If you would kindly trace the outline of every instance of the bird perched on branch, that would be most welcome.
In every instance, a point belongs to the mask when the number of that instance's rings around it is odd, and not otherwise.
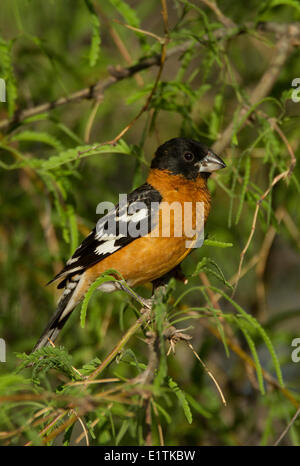
[[[62,270],[49,283],[60,280],[58,287],[63,289],[56,311],[36,345],[34,351],[53,342],[75,308],[83,299],[91,284],[106,271],[113,269],[119,272],[122,280],[105,282],[99,286],[100,291],[109,292],[120,289],[130,293],[130,287],[154,281],[174,270],[191,251],[196,244],[200,231],[202,231],[210,210],[210,196],[207,186],[207,179],[212,172],[225,167],[225,163],[211,150],[197,141],[184,138],[174,138],[161,145],[155,153],[146,182],[128,195],[125,202],[121,202],[99,220],[96,226],[75,251]],[[200,224],[197,218],[197,205],[203,206]],[[149,305],[146,301],[139,297],[141,304]]]

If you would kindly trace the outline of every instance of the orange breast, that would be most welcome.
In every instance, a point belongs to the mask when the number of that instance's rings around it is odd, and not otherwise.
[[[160,192],[162,196],[162,202],[160,208],[158,226],[146,236],[134,240],[128,245],[114,253],[87,271],[91,282],[107,269],[114,268],[122,274],[130,286],[144,283],[160,277],[180,263],[189,253],[196,238],[192,231],[198,230],[196,205],[203,205],[203,224],[208,217],[210,206],[210,196],[204,179],[200,178],[194,181],[186,180],[182,175],[171,175],[161,170],[151,170],[147,182]]]

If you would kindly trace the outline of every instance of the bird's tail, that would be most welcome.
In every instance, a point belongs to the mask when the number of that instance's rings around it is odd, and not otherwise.
[[[41,336],[36,344],[33,349],[33,351],[44,347],[49,345],[54,342],[58,335],[74,309],[81,300],[82,296],[79,292],[81,279],[80,275],[76,275],[78,276],[67,278],[64,283],[65,287],[64,291],[59,300],[56,311],[48,323]]]

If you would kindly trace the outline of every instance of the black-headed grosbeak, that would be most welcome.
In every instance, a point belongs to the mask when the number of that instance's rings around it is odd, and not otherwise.
[[[208,216],[210,208],[210,196],[207,186],[207,179],[212,172],[225,167],[225,163],[211,150],[193,139],[175,138],[166,142],[158,148],[152,161],[147,181],[128,195],[126,203],[117,205],[97,222],[97,225],[76,250],[63,269],[49,283],[61,279],[58,288],[64,289],[58,303],[57,309],[36,345],[34,350],[42,347],[54,341],[73,310],[83,299],[90,286],[101,274],[110,269],[116,269],[130,287],[154,281],[167,274],[178,266],[191,251],[192,246],[187,247],[187,237],[184,229],[179,236],[175,231],[176,219],[174,215],[168,217],[170,235],[162,235],[162,206],[176,203],[184,207],[185,203],[194,205],[198,202],[204,205],[204,224]],[[106,282],[99,286],[100,291],[109,292],[122,289],[128,291],[121,281]],[[195,209],[191,209],[191,228],[195,228]]]

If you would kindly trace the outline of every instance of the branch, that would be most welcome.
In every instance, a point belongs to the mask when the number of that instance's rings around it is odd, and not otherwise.
[[[227,146],[231,143],[233,133],[236,125],[236,121],[242,121],[240,128],[244,126],[248,120],[252,112],[248,114],[247,119],[245,116],[252,105],[254,112],[254,106],[260,102],[264,97],[268,95],[270,91],[276,82],[283,67],[292,52],[295,39],[300,36],[300,27],[296,27],[294,24],[286,27],[286,33],[280,38],[276,44],[273,57],[269,67],[262,76],[258,84],[250,94],[249,99],[249,104],[248,108],[242,108],[237,115],[220,135],[218,139],[213,146],[213,150],[221,154]]]
[[[135,65],[126,68],[116,67],[117,68],[111,67],[109,69],[111,76],[92,85],[70,94],[65,97],[61,97],[51,102],[47,102],[40,105],[16,112],[12,119],[6,119],[0,122],[0,131],[8,127],[12,124],[16,124],[21,122],[28,118],[48,111],[63,105],[84,99],[95,99],[102,95],[104,91],[114,84],[122,80],[133,76],[140,71],[160,64],[160,55],[154,55],[154,56],[144,60],[142,60]],[[177,53],[176,49],[173,53]]]
[[[225,16],[219,8],[216,3],[214,3],[209,0],[200,0],[201,2],[213,11],[219,21],[226,27],[235,27],[235,23],[229,18]]]
[[[5,119],[0,122],[0,131],[6,129],[10,126],[20,123],[26,119],[42,113],[45,113],[60,106],[85,99],[98,99],[108,88],[122,80],[133,77],[139,72],[150,68],[154,66],[160,66],[161,60],[161,54],[157,54],[147,58],[142,58],[134,65],[127,67],[109,67],[108,70],[111,76],[103,80],[100,80],[90,86],[74,92],[66,96],[57,99],[51,102],[47,102],[27,109],[17,111],[11,119]],[[294,38],[299,37],[300,33],[300,23],[285,24],[269,23],[259,23],[256,28],[263,31],[278,33],[283,36],[287,34],[288,29],[293,32]],[[165,61],[177,54],[182,54],[192,46],[198,47],[203,44],[203,41],[210,40],[207,34],[202,37],[202,44],[200,42],[188,41],[174,47],[165,52]],[[227,37],[232,37],[233,32],[238,34],[252,28],[255,24],[249,23],[244,27],[238,28],[234,27],[233,29],[227,27],[218,29],[213,32],[216,40],[220,40]],[[230,143],[232,131],[227,139],[226,147]]]
[[[276,387],[296,408],[300,408],[300,403],[294,396],[287,388],[281,386],[278,382],[269,372],[262,368],[262,372],[265,380],[274,387]],[[238,345],[225,335],[226,342],[229,348],[241,359],[249,366],[255,369],[255,364],[252,358]],[[217,339],[221,341],[221,337],[218,330],[214,327],[205,321],[205,319],[201,319],[201,325],[210,331]]]
[[[105,144],[110,144],[114,145],[119,141],[136,122],[140,117],[149,107],[152,99],[157,89],[162,73],[166,59],[167,53],[167,46],[169,42],[168,21],[168,16],[166,4],[165,0],[161,0],[162,8],[162,14],[165,34],[163,39],[161,43],[161,53],[160,57],[159,68],[154,84],[150,93],[147,98],[146,102],[138,113],[130,122],[115,138],[111,140],[106,142]],[[102,142],[99,146],[103,146]],[[98,144],[94,147],[97,148]]]
[[[142,313],[141,317],[138,319],[136,321],[129,329],[114,348],[104,360],[97,368],[88,378],[87,381],[95,379],[110,363],[120,352],[135,332],[145,323],[150,319],[151,310],[147,309]]]
[[[296,420],[297,418],[300,414],[300,405],[299,407],[291,420],[276,442],[275,441],[274,446],[278,446],[281,441],[287,433]]]
[[[251,228],[249,236],[245,246],[241,253],[240,257],[240,261],[236,280],[232,296],[233,296],[236,290],[241,274],[242,267],[245,255],[249,247],[253,237],[256,227],[257,220],[260,207],[262,203],[269,194],[273,188],[280,180],[285,179],[291,176],[291,174],[295,167],[296,163],[296,158],[293,150],[282,131],[279,127],[274,119],[270,119],[270,123],[286,145],[291,159],[289,167],[283,172],[274,177],[274,178],[267,189],[259,199],[257,200],[255,209]]]
[[[96,3],[95,8],[98,12],[101,18],[104,22],[108,30],[111,37],[123,58],[128,65],[131,65],[133,62],[132,58],[129,52],[124,43],[117,32],[116,31],[111,25],[109,18],[106,15],[98,3],[97,5]],[[144,83],[142,77],[138,74],[134,75],[136,82],[139,86],[143,86]]]

